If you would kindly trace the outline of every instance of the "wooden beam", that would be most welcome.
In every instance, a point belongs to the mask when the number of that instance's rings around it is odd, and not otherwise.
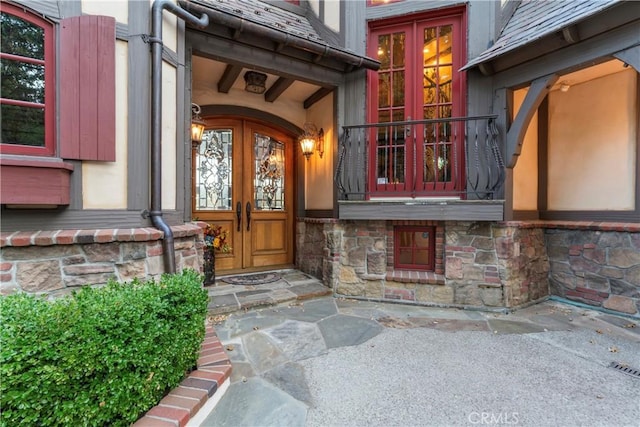
[[[217,85],[219,93],[228,93],[231,88],[241,72],[243,67],[239,65],[228,64],[226,67],[224,72]]]
[[[294,80],[290,78],[280,77],[266,92],[264,96],[266,102],[273,102],[287,89],[294,83]]]
[[[211,36],[204,35],[197,32],[189,32],[188,37],[195,55],[230,64],[241,66],[259,71],[294,79],[321,86],[337,86],[343,82],[344,78],[343,73],[318,65],[312,64],[307,61],[286,56],[275,52],[271,52]]]
[[[517,159],[521,151],[524,138],[530,122],[543,100],[547,95],[550,89],[559,77],[557,74],[550,74],[533,81],[521,106],[516,117],[507,133],[506,161],[508,169],[516,166]]]
[[[613,56],[626,64],[631,66],[638,72],[640,72],[640,46],[637,45],[616,53]]]
[[[333,92],[333,89],[323,87],[318,90],[311,95],[306,99],[304,101],[303,106],[304,104],[304,109],[308,109],[309,108],[314,104],[329,94]]]

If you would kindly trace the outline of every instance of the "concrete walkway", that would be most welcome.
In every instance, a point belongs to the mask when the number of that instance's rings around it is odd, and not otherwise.
[[[640,369],[640,326],[631,320],[553,302],[547,302],[508,314],[408,306],[319,297],[304,301],[295,300],[277,306],[243,311],[217,317],[215,328],[233,365],[230,387],[201,426],[453,426],[498,424],[536,426],[640,426],[640,379],[608,366],[613,362]]]

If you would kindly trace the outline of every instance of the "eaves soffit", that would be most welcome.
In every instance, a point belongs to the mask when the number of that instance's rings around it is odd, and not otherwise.
[[[358,68],[379,69],[379,61],[358,54],[343,47],[332,41],[322,37],[310,20],[305,16],[277,6],[271,2],[266,2],[258,0],[181,0],[180,3],[188,10],[192,9],[197,10],[198,8],[225,18],[221,21],[234,23],[234,27],[230,29],[234,38],[244,31],[243,22],[248,27],[265,29],[253,35],[259,37],[262,44],[265,39],[272,39],[277,46],[276,50],[293,47],[303,51],[310,51],[318,55],[314,62],[321,63],[323,57],[327,56],[334,60],[342,60],[349,65],[348,69]],[[194,9],[191,5],[196,5]]]

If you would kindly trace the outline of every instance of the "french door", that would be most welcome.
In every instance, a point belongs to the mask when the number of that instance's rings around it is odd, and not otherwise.
[[[192,217],[220,227],[227,233],[228,244],[232,247],[229,252],[216,254],[216,270],[235,270],[268,268],[294,264],[293,184],[293,137],[262,123],[239,119],[208,119],[202,143],[193,153],[193,193]]]
[[[380,59],[381,66],[377,74],[371,73],[369,81],[368,123],[386,123],[428,119],[434,122],[410,126],[383,126],[372,128],[370,135],[369,184],[370,194],[374,196],[422,196],[456,194],[463,188],[464,130],[460,122],[450,121],[445,119],[464,116],[464,77],[458,70],[464,65],[464,47],[463,14],[435,17],[423,17],[405,22],[386,25],[377,24],[371,28],[369,39],[369,54]]]

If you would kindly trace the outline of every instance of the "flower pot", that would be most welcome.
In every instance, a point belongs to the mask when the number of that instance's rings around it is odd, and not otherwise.
[[[215,250],[213,247],[205,246],[203,252],[203,256],[204,260],[203,269],[204,277],[203,284],[206,286],[215,284]]]

